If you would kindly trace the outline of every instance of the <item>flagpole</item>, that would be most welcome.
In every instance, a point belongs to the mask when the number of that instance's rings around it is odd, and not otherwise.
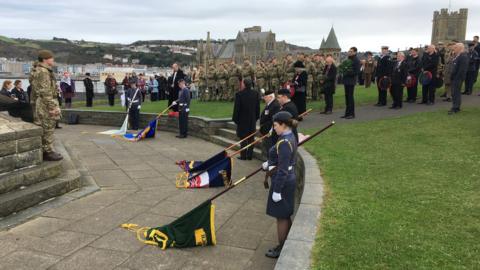
[[[248,179],[252,177],[259,172],[262,171],[262,167],[260,167],[248,175],[241,178],[225,189],[205,201],[211,201],[216,199],[235,187]],[[320,130],[316,132],[298,144],[298,146],[300,146],[317,136],[334,125],[335,123],[333,120],[331,123]]]
[[[156,116],[156,119],[158,119],[170,109],[174,106],[173,103],[164,110]],[[177,100],[173,101],[175,102],[179,101]]]
[[[257,131],[254,132],[250,134],[246,137],[245,137],[239,141],[236,142],[230,145],[229,147],[225,148],[225,151],[231,150],[232,148],[246,140],[250,138],[256,134],[257,134]],[[298,116],[299,118],[309,114],[312,110],[313,109],[308,109],[308,110]]]

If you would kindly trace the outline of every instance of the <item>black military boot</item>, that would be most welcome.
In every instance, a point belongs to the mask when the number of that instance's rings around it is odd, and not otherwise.
[[[277,247],[270,249],[266,252],[265,256],[271,258],[278,258],[280,255],[282,248],[281,244],[280,246],[279,244]]]
[[[43,160],[46,161],[58,161],[63,159],[63,156],[61,154],[51,151],[53,152],[43,152]]]

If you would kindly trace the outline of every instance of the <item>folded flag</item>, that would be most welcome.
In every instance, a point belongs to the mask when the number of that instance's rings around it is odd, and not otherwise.
[[[232,159],[229,157],[224,157],[223,159],[213,164],[206,170],[202,172],[195,173],[189,172],[184,172],[177,174],[176,183],[176,188],[197,188],[216,187],[229,186],[231,183]]]
[[[205,161],[193,161],[195,160],[189,161],[185,160],[177,161],[176,163],[183,171],[188,172],[197,172],[206,170],[210,167],[223,159],[228,155],[226,151],[224,150],[210,158]]]
[[[215,245],[216,241],[214,219],[215,206],[210,199],[188,212],[171,223],[163,226],[154,228],[146,227],[141,228],[135,224],[122,224],[121,227],[137,233],[137,238],[143,243],[157,246],[164,250],[171,247],[182,248],[201,246]]]
[[[124,134],[123,137],[124,138],[130,141],[136,141],[134,142],[141,140],[145,138],[151,138],[155,137],[158,120],[157,118],[151,121],[150,121],[149,125],[142,130],[138,133],[137,134],[129,133]]]

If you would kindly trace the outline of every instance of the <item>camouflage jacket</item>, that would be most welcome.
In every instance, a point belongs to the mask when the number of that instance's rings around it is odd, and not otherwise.
[[[218,80],[228,80],[229,76],[229,75],[228,71],[224,68],[221,68],[216,71],[216,76]]]
[[[235,64],[231,64],[228,69],[229,77],[231,79],[236,79],[234,80],[238,81],[238,78],[241,77],[241,69]]]
[[[58,95],[56,83],[56,79],[52,69],[46,65],[39,63],[32,71],[30,78],[32,87],[32,91],[31,95],[32,99],[35,103],[37,110],[50,111],[60,107],[57,98]]]
[[[266,79],[267,77],[267,72],[265,68],[259,65],[257,65],[255,70],[256,78],[259,79]]]
[[[252,65],[243,65],[242,68],[241,72],[242,74],[242,78],[252,78],[252,80],[255,76],[255,71]]]

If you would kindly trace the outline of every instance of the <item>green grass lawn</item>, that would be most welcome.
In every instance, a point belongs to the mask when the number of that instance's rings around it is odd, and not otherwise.
[[[305,146],[317,158],[325,181],[327,194],[312,256],[313,269],[480,269],[480,108],[465,108],[459,115],[448,116],[445,111],[419,114],[392,119],[341,125],[336,126]]]

